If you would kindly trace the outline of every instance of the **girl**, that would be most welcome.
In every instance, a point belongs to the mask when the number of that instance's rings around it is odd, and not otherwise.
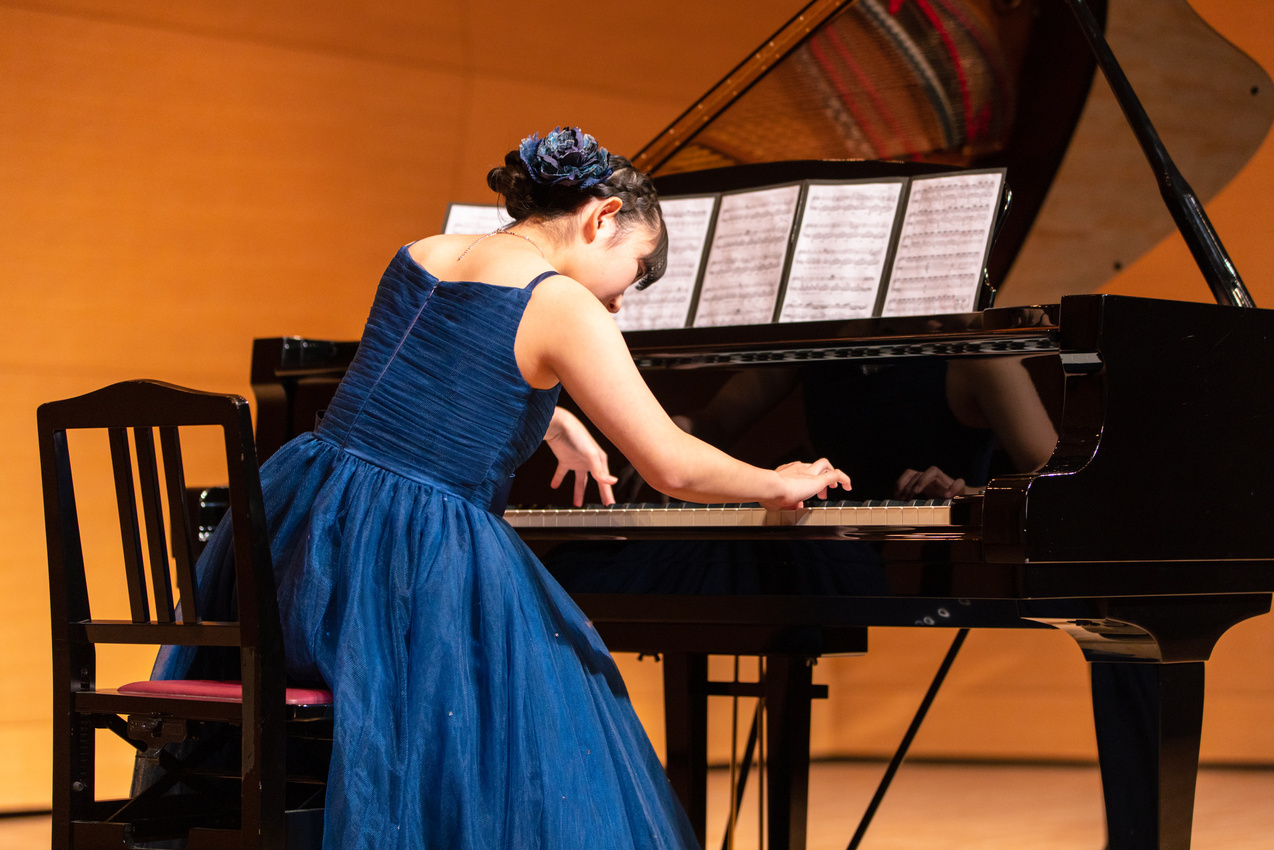
[[[505,198],[512,225],[486,235],[438,235],[400,248],[382,279],[357,354],[316,433],[300,436],[274,454],[261,469],[291,677],[325,683],[335,696],[335,730],[325,815],[325,848],[681,848],[694,846],[693,835],[630,705],[614,663],[588,621],[504,521],[489,509],[513,471],[547,434],[566,467],[593,472],[609,502],[606,459],[575,419],[554,410],[562,386],[653,486],[679,500],[792,506],[849,480],[825,461],[766,470],[744,464],[683,432],[670,420],[642,381],[613,319],[628,287],[656,281],[664,267],[668,238],[650,180],[576,128],[529,137],[487,176],[490,187]],[[229,556],[228,541],[213,538],[201,569]]]

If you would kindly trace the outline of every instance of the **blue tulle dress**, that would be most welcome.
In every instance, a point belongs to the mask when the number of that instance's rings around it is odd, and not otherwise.
[[[696,846],[693,834],[634,711],[613,661],[588,620],[507,524],[488,509],[493,497],[540,442],[552,414],[558,390],[533,390],[520,375],[513,349],[516,331],[537,279],[524,289],[436,280],[402,248],[382,278],[356,357],[317,430],[289,442],[263,465],[262,474],[290,675],[297,681],[326,683],[335,696],[335,731],[325,816],[324,848],[448,848],[607,848],[679,848]],[[201,576],[227,558],[229,541],[217,534],[201,559]],[[157,676],[179,674],[190,661],[175,654],[160,660]]]

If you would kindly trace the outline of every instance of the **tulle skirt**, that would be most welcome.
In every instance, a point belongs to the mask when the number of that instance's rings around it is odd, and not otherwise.
[[[613,661],[590,622],[503,520],[457,496],[371,464],[307,433],[282,448],[262,468],[289,671],[294,682],[323,682],[335,695],[335,730],[325,815],[325,849],[506,848],[686,848],[698,845],[634,711]],[[217,532],[201,560],[201,575],[216,573],[229,556],[228,536]],[[176,672],[189,660],[161,659],[159,674]]]

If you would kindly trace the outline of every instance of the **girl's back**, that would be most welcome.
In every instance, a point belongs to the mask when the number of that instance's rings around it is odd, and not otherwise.
[[[423,483],[433,484],[484,507],[543,438],[557,397],[557,388],[536,391],[524,381],[514,355],[514,343],[522,315],[539,276],[522,289],[468,281],[441,281],[419,264],[405,246],[397,253],[382,279],[357,355],[323,419],[319,433],[322,438],[367,461]]]

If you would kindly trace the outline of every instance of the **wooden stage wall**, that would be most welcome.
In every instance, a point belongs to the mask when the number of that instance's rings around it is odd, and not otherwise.
[[[489,202],[482,175],[523,135],[564,123],[583,125],[615,151],[632,153],[796,10],[800,2],[771,2],[720,27],[720,5],[709,0],[647,0],[635,14],[630,3],[602,0],[568,25],[495,0],[452,3],[387,0],[367,5],[287,1],[256,6],[223,0],[181,5],[149,0],[0,0],[0,297],[1,359],[0,477],[0,674],[8,695],[0,715],[0,811],[46,808],[50,798],[50,698],[46,570],[34,423],[35,406],[121,379],[147,377],[249,396],[248,355],[253,337],[289,334],[345,339],[359,334],[378,276],[398,245],[438,230],[448,201]],[[919,755],[988,758],[1091,759],[1094,755],[1085,668],[1078,649],[1062,633],[974,633],[915,748]],[[818,755],[880,755],[892,750],[951,636],[946,631],[877,630],[865,658],[823,660],[816,676],[832,685],[832,699],[816,708],[814,750]],[[1274,762],[1274,617],[1241,625],[1222,641],[1212,668],[1204,757],[1213,761]],[[1274,305],[1274,255],[1267,246],[1274,202],[1274,146],[1270,142],[1208,209],[1260,304]],[[1175,238],[1130,266],[1109,289],[1195,300],[1209,297]],[[1199,0],[1199,12],[1266,68],[1274,68],[1274,23],[1259,5],[1240,0]],[[622,658],[636,701],[658,747],[662,745],[657,665]],[[123,653],[108,660],[118,675],[145,676],[150,659]],[[122,789],[129,763],[123,758],[101,762],[102,778]],[[718,729],[729,729],[725,705],[717,707]],[[200,461],[190,478],[217,474]],[[716,757],[725,756],[724,735],[713,744]]]

